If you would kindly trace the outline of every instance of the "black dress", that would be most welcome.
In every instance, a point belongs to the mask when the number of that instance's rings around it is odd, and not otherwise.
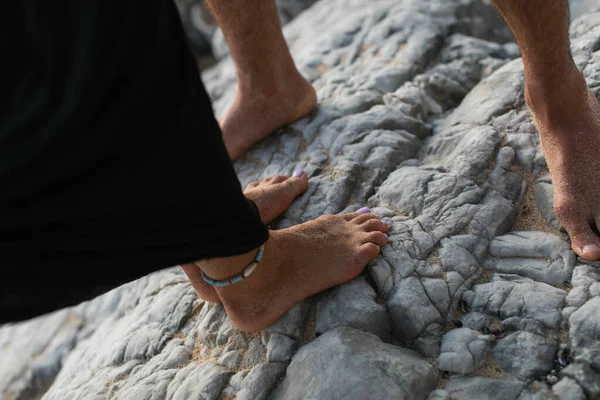
[[[263,244],[269,235],[255,207],[243,195],[187,42],[175,7],[170,0],[148,0],[137,2],[124,0],[68,1],[23,0],[4,4],[0,19],[4,27],[3,64],[0,128],[0,323],[20,320],[77,303],[156,270],[194,260],[242,254]]]

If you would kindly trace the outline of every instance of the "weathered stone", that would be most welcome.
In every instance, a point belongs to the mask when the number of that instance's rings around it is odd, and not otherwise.
[[[575,363],[569,365],[560,371],[560,377],[568,377],[576,381],[583,389],[588,398],[595,399],[600,395],[600,372],[594,371],[590,365],[583,363]]]
[[[273,398],[290,400],[315,398],[324,399],[340,398],[349,399],[380,399],[384,398],[413,399],[424,399],[435,387],[437,380],[433,367],[425,361],[413,351],[381,342],[376,336],[349,328],[338,328],[327,332],[311,343],[301,348],[294,357],[288,368],[286,377],[279,388],[273,393]]]
[[[0,397],[15,399],[156,399],[189,397],[220,398],[261,398],[292,390],[301,398],[309,375],[317,379],[313,398],[335,398],[334,389],[358,398],[423,398],[437,386],[433,368],[405,345],[434,360],[440,355],[443,334],[460,325],[496,336],[495,354],[506,371],[525,376],[548,370],[552,344],[548,337],[563,339],[568,320],[570,328],[571,365],[600,371],[599,321],[600,263],[583,262],[573,269],[575,258],[566,238],[536,232],[507,234],[517,217],[530,176],[541,176],[533,188],[539,209],[549,225],[558,227],[552,208],[552,189],[532,116],[523,99],[523,66],[508,30],[489,1],[320,0],[283,27],[298,70],[315,86],[320,104],[315,111],[257,144],[234,164],[242,184],[275,174],[289,174],[302,167],[310,176],[308,189],[271,227],[284,228],[330,213],[350,212],[367,205],[390,223],[390,241],[366,269],[365,278],[297,304],[275,324],[256,335],[239,333],[226,318],[223,306],[199,301],[179,267],[155,273],[67,311],[0,328]],[[446,388],[431,395],[441,398],[518,398],[522,400],[549,398],[548,390],[512,381],[481,377],[451,378]],[[571,50],[593,93],[600,96],[600,12],[586,12],[571,25]],[[237,95],[235,67],[227,56],[213,68],[203,71],[203,79],[219,118]],[[590,390],[587,377],[567,366],[564,379],[574,379],[582,390]],[[363,331],[374,332],[392,343],[383,343]],[[487,275],[489,268],[510,273]],[[556,384],[557,375],[550,373],[547,382]],[[359,330],[335,328],[346,324]],[[485,364],[477,373],[491,371]],[[319,362],[334,368],[316,368]]]
[[[516,400],[525,385],[519,381],[509,380],[493,379],[485,377],[453,377],[449,382],[445,388],[451,399],[471,399],[486,398],[498,400]]]
[[[265,364],[258,364],[243,380],[239,391],[236,395],[236,399],[243,400],[261,400],[267,398],[281,378],[285,373],[288,364],[280,363],[267,363]]]
[[[557,399],[562,400],[585,400],[586,398],[585,394],[581,387],[577,383],[577,382],[567,377],[565,377],[553,386],[552,390],[554,395]]]
[[[559,230],[563,230],[562,226],[558,220],[554,212],[553,196],[553,192],[551,178],[549,174],[547,174],[537,179],[534,188],[534,194],[537,206],[546,223],[552,227]]]
[[[497,342],[493,348],[492,353],[493,357],[498,361],[504,370],[517,376],[522,379],[528,379],[537,377],[548,372],[552,369],[553,362],[557,347],[557,343],[552,339],[545,338],[544,336],[528,332],[519,331],[508,335]]]
[[[441,354],[438,360],[438,367],[440,370],[465,375],[470,373],[475,369],[480,367],[485,363],[493,337],[488,335],[483,335],[468,328],[461,328],[450,331],[442,337]]]
[[[561,312],[566,294],[563,290],[558,289],[543,283],[539,283],[527,278],[519,277],[515,275],[495,275],[490,283],[475,285],[471,291],[465,292],[464,299],[472,310],[489,313],[504,319],[515,316],[523,318],[529,318],[537,320],[542,323],[544,327],[554,329],[558,328],[561,318]]]
[[[506,235],[495,238],[490,245],[490,255],[500,258],[491,258],[486,261],[485,266],[497,272],[516,274],[552,285],[558,285],[570,279],[576,262],[575,255],[570,249],[569,245],[556,236],[540,232],[512,232]]]
[[[469,328],[473,330],[479,331],[483,329],[489,327],[493,320],[491,316],[478,312],[470,312],[462,317],[460,320],[463,326]]]
[[[391,338],[391,325],[389,316],[385,306],[377,303],[377,295],[371,286],[366,282],[365,278],[361,276],[348,283],[332,289],[320,299],[317,307],[316,324],[315,329],[318,335],[337,327],[346,326],[372,333],[377,335],[384,341],[389,342]]]
[[[594,297],[572,314],[569,320],[570,327],[569,334],[573,349],[577,353],[584,359],[591,360],[600,354],[600,297]]]

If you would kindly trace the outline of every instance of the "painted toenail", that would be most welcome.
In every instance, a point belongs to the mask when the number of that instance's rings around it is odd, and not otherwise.
[[[293,177],[301,177],[303,175],[303,171],[302,169],[298,169],[294,172]]]
[[[381,220],[382,224],[385,226],[387,226],[388,225],[388,221],[384,220]]]
[[[370,208],[366,207],[362,207],[364,208],[360,208],[357,212],[359,214],[367,214],[371,212]]]
[[[582,250],[582,253],[587,253],[596,251],[600,251],[600,247],[598,245],[594,244],[587,244],[589,245],[585,245]]]
[[[381,249],[379,245],[378,245],[376,245],[376,246],[379,252]]]
[[[384,234],[384,237],[387,239],[385,240],[389,239],[389,236],[387,234]]]

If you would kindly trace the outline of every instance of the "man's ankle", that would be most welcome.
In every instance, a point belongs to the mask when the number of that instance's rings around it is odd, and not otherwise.
[[[536,120],[547,125],[555,125],[565,121],[568,115],[579,112],[587,98],[588,89],[584,78],[580,71],[575,67],[567,73],[555,78],[551,78],[547,75],[542,77],[534,76],[530,74],[526,75],[525,98],[527,104],[535,116]]]

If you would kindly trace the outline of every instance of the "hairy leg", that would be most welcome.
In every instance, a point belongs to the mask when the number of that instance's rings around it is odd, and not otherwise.
[[[568,0],[493,0],[510,28],[520,48],[525,69],[525,98],[533,114],[540,136],[543,152],[549,167],[554,186],[554,207],[558,218],[571,237],[573,250],[581,257],[590,260],[600,259],[600,239],[598,232],[600,225],[600,188],[597,184],[600,174],[600,104],[588,88],[582,75],[576,66],[571,55],[568,35],[569,21]]]
[[[314,89],[300,74],[295,66],[282,33],[279,18],[274,0],[207,0],[208,4],[224,34],[236,67],[238,82],[238,91],[236,99],[221,122],[224,142],[231,158],[236,159],[252,145],[266,137],[276,129],[292,122],[308,113],[315,108],[317,100]]]
[[[306,190],[308,183],[308,175],[300,169],[291,177],[279,175],[249,184],[244,193],[246,197],[255,202],[260,213],[262,221],[266,224],[271,222],[289,208],[294,199]],[[220,299],[214,287],[205,282],[197,265],[193,264],[183,264],[181,266],[197,293],[199,297],[206,301],[219,303]]]

